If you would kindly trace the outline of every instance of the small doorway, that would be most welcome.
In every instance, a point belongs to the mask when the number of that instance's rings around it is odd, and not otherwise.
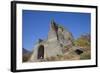
[[[42,45],[40,45],[38,49],[38,59],[44,59],[44,46]]]

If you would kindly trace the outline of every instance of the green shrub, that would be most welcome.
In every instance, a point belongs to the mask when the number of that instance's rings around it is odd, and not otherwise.
[[[80,58],[81,60],[90,59],[91,59],[91,53],[90,52],[86,52],[82,54],[81,53]]]

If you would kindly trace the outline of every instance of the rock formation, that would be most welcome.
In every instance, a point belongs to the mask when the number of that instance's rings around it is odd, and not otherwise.
[[[58,57],[63,56],[68,54],[66,53],[73,52],[73,49],[69,49],[72,47],[74,39],[71,33],[66,29],[62,26],[58,24],[53,20],[52,20],[50,25],[50,29],[48,33],[47,39],[45,40],[39,39],[39,42],[35,45],[33,51],[34,49],[34,51],[31,56],[29,60],[30,61],[32,62],[45,61],[51,60],[51,58],[56,57],[59,61]],[[76,55],[75,53],[74,56]]]

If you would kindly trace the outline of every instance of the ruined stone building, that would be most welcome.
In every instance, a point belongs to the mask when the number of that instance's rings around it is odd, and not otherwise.
[[[41,59],[44,60],[47,58],[54,56],[61,55],[63,55],[65,52],[65,47],[68,46],[66,47],[70,46],[69,47],[73,45],[73,37],[71,33],[66,29],[60,25],[58,24],[53,20],[52,20],[50,24],[50,29],[48,33],[47,39],[43,40],[41,39],[40,38],[38,42],[34,47],[33,52],[29,60],[30,61],[34,61],[32,62],[36,61],[40,61]]]

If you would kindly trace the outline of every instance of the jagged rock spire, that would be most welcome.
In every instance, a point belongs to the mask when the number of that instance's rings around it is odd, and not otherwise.
[[[55,31],[57,31],[57,25],[55,21],[54,22],[54,18],[53,20],[52,18],[50,28]]]
[[[55,22],[53,18],[51,21],[51,25],[55,25]]]
[[[55,21],[54,20],[53,18],[50,23],[50,30],[48,34],[48,39],[57,38],[57,33],[58,27]]]

